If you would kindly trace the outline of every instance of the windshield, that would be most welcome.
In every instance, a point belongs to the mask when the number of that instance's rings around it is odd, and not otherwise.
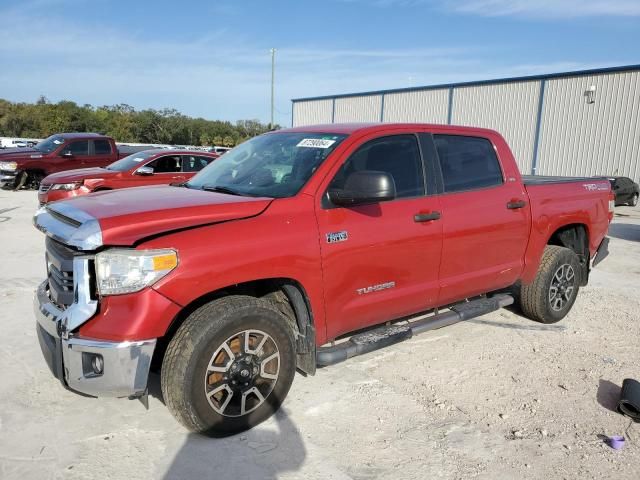
[[[322,162],[340,143],[347,135],[308,133],[269,133],[251,139],[234,148],[217,159],[190,180],[186,185],[190,188],[226,190],[240,195],[282,198],[295,195],[311,176]]]
[[[64,144],[65,140],[62,136],[53,135],[35,145],[34,148],[38,150],[43,153],[50,153],[57,149],[60,145]]]
[[[145,161],[152,156],[157,154],[157,151],[150,150],[138,152],[123,158],[107,166],[106,169],[109,170],[122,172],[127,171],[137,166],[140,166],[141,162]]]

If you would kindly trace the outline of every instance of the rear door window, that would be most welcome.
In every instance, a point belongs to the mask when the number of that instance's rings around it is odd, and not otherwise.
[[[199,156],[191,155],[182,155],[182,171],[187,173],[192,172],[197,172],[201,170],[208,165],[208,164],[212,159],[208,157]]]
[[[109,141],[107,140],[94,140],[94,149],[95,155],[107,155],[111,154],[111,145]]]
[[[503,177],[499,162],[492,143],[486,138],[452,135],[433,135],[438,154],[443,180],[445,193],[466,191],[491,187],[503,184]]]

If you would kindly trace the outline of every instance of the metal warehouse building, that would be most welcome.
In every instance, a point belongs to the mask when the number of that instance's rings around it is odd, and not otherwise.
[[[499,131],[510,144],[522,173],[545,175],[613,175],[628,176],[637,181],[640,173],[640,65],[513,78],[306,98],[293,99],[292,126],[327,123],[358,122],[414,122],[466,125],[490,128]]]

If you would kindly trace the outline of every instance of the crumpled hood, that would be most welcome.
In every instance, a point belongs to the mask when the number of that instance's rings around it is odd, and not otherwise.
[[[261,214],[271,203],[271,198],[244,197],[171,186],[149,186],[101,192],[54,203],[39,211],[33,219],[36,227],[53,237],[68,244],[84,250],[92,250],[104,245],[117,246],[132,246],[143,238],[186,228],[251,217]]]
[[[51,184],[70,183],[87,179],[104,178],[111,177],[121,172],[107,170],[103,168],[86,168],[82,169],[77,169],[64,171],[52,174],[46,177],[43,181],[44,184],[49,185]]]

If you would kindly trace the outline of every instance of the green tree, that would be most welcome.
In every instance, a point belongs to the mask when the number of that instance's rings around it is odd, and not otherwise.
[[[0,99],[0,136],[12,136],[42,138],[55,133],[70,132],[95,132],[108,134],[119,142],[125,142],[191,145],[216,145],[233,146],[251,137],[268,131],[268,126],[256,120],[240,120],[234,124],[228,121],[210,120],[185,116],[175,109],[166,108],[161,110],[149,109],[137,111],[128,104],[94,107],[88,104],[80,105],[70,101],[51,102],[42,94],[34,103],[16,103]]]

